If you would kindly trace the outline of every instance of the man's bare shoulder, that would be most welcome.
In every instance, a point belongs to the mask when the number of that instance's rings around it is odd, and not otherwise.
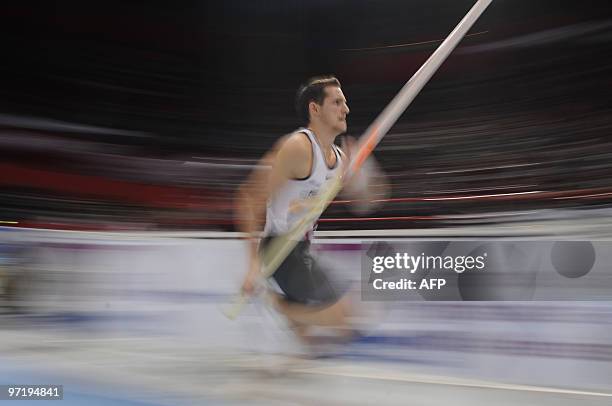
[[[310,141],[307,135],[301,132],[297,131],[285,136],[278,141],[276,148],[277,152],[275,161],[276,165],[285,168],[285,172],[288,177],[299,178],[306,177],[310,173],[311,165],[311,153],[312,149]]]
[[[311,146],[310,141],[308,137],[305,133],[299,131],[295,131],[282,137],[277,143],[276,148],[278,152],[282,151],[290,155],[303,155],[307,156],[311,150]]]

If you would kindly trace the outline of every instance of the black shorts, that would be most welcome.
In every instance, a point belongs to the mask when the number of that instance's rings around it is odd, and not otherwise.
[[[331,269],[324,269],[319,262],[313,258],[309,251],[310,245],[310,241],[300,241],[283,262],[272,276],[285,295],[287,301],[303,304],[314,305],[331,304],[338,301],[346,290],[341,285],[338,281],[333,281]],[[268,244],[272,241],[273,237],[267,237],[261,240],[260,250],[264,249]]]

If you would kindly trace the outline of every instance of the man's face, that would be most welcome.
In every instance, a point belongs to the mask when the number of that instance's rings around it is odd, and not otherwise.
[[[335,131],[339,134],[346,132],[347,128],[346,117],[349,112],[346,99],[342,91],[339,87],[331,86],[327,86],[324,90],[326,96],[323,101],[323,104],[318,106],[318,112],[317,116],[321,123]]]

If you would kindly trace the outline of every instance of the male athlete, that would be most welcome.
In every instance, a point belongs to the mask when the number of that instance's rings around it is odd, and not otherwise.
[[[254,237],[249,240],[250,266],[242,285],[243,294],[252,294],[260,274],[260,254],[274,237],[288,233],[309,209],[309,199],[316,197],[326,180],[347,169],[349,158],[334,143],[337,136],[346,132],[349,109],[338,79],[332,76],[323,76],[310,79],[297,91],[296,108],[306,126],[282,138],[263,158],[258,166],[238,192],[238,217],[241,230],[251,236],[257,235],[265,217],[264,237],[260,242]],[[272,276],[283,295],[274,295],[274,306],[285,316],[301,338],[307,340],[309,328],[313,326],[328,326],[338,329],[340,334],[351,335],[351,329],[347,319],[351,311],[346,290],[309,254],[310,232],[296,246]],[[353,190],[351,198],[370,199],[372,191],[367,184],[355,176],[349,185],[345,185],[345,190]]]

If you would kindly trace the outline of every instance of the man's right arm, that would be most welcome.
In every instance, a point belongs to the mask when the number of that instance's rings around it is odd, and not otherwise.
[[[306,138],[293,134],[280,140],[260,161],[245,183],[238,189],[236,204],[236,219],[240,230],[247,235],[250,260],[249,270],[243,283],[242,290],[246,293],[252,293],[255,281],[259,275],[259,265],[258,246],[259,234],[262,229],[265,218],[266,207],[268,199],[279,191],[288,179],[304,177],[304,171],[308,172],[310,168],[308,156],[310,146]]]

